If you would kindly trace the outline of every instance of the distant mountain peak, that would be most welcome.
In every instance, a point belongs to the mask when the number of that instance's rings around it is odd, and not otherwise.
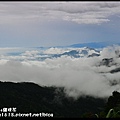
[[[83,43],[73,44],[68,47],[82,48],[81,47],[95,48],[102,48],[113,45],[113,43],[109,42],[92,42],[88,43]],[[119,45],[120,45],[120,43],[115,43]]]

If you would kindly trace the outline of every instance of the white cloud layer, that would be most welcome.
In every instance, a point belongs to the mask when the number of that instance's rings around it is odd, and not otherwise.
[[[78,23],[79,24],[99,24],[110,21],[110,16],[116,15],[120,15],[120,2],[82,2],[78,1],[80,2],[0,2],[0,19],[1,17],[0,23],[12,23],[24,21],[32,21],[34,20],[39,22],[42,21],[61,20],[69,21]]]
[[[26,52],[21,54],[21,56],[12,56],[15,59],[11,59],[11,56],[3,56],[5,57],[0,60],[0,80],[2,81],[23,82],[34,82],[40,85],[49,86],[56,86],[65,87],[65,92],[69,95],[76,98],[79,96],[86,95],[90,95],[96,97],[108,97],[115,90],[116,90],[120,91],[120,74],[119,72],[112,74],[111,75],[110,71],[116,68],[120,67],[120,58],[117,56],[115,51],[120,51],[120,46],[114,46],[112,47],[104,48],[101,53],[102,54],[98,57],[91,57],[87,58],[85,57],[79,58],[75,58],[67,56],[63,56],[56,58],[49,59],[49,58],[46,59],[42,61],[37,60],[29,60],[28,57],[30,57],[31,59],[32,54],[34,58],[38,58],[35,56],[37,56],[39,51],[34,50],[30,51],[26,51]],[[114,58],[113,64],[115,61],[118,65],[113,65],[109,67],[103,65],[99,66],[99,65],[103,58],[106,58],[110,56]],[[116,80],[118,84],[117,84],[112,87],[110,83],[114,81],[114,80]],[[21,59],[22,56],[23,61],[17,61]]]

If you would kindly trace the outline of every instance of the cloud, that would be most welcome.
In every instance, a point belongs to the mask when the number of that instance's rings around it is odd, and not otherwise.
[[[115,53],[118,52],[118,54],[120,50],[120,46],[116,45],[112,45],[114,46],[111,46],[104,48],[102,52],[101,51],[101,55],[102,57],[113,58],[111,57],[115,58],[119,56],[120,55]]]
[[[34,21],[40,22],[41,21],[47,21],[60,20],[64,20],[72,22],[75,22],[79,24],[99,24],[110,21],[110,18],[107,18],[113,15],[120,14],[120,2],[1,2],[0,5],[0,11],[1,21],[0,23],[9,23],[27,21],[27,22]]]
[[[61,48],[58,48],[54,47],[56,48],[52,47],[51,48],[44,51],[42,52],[45,54],[61,54],[65,52],[68,52],[69,50]]]
[[[79,96],[88,95],[96,97],[102,97],[102,98],[110,96],[113,91],[116,90],[120,91],[120,76],[119,72],[117,73],[111,74],[110,71],[120,66],[119,57],[114,55],[116,54],[114,50],[120,50],[120,46],[116,46],[112,47],[104,48],[102,52],[101,51],[101,56],[95,57],[85,58],[87,57],[78,58],[74,58],[67,56],[63,56],[56,58],[52,58],[50,59],[48,58],[42,61],[36,60],[38,59],[31,60],[31,55],[34,55],[34,58],[38,58],[36,56],[38,55],[38,51],[34,50],[28,51],[18,56],[20,57],[16,59],[14,57],[16,56],[7,56],[7,60],[6,58],[0,60],[0,80],[2,81],[23,82],[34,82],[40,85],[45,86],[55,86],[64,87],[65,89],[65,93],[69,96],[71,96],[77,99]],[[112,50],[113,51],[111,57],[115,57],[113,62],[117,62],[119,64],[108,67],[103,65],[99,66],[99,65],[103,58],[109,57],[105,55],[110,55]],[[118,84],[111,86],[111,83],[115,81],[113,80],[116,80]],[[21,62],[21,58],[22,56],[22,60]],[[14,59],[10,58],[13,57]]]

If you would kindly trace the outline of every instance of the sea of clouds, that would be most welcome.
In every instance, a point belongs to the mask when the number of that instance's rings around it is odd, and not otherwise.
[[[120,91],[120,72],[112,73],[110,73],[110,71],[116,68],[120,68],[120,58],[119,56],[120,46],[110,46],[112,47],[107,47],[100,51],[100,56],[92,57],[86,57],[76,58],[68,56],[63,56],[56,58],[50,58],[48,57],[50,54],[63,53],[70,50],[69,49],[57,48],[50,48],[45,50],[41,49],[29,48],[0,48],[0,81],[22,82],[33,82],[38,84],[42,86],[49,86],[64,87],[65,89],[65,93],[69,96],[73,96],[71,97],[77,98],[84,95],[84,96],[88,95],[96,97],[100,97],[102,98],[107,97],[111,95],[113,91]],[[117,63],[115,64],[111,64],[111,66],[107,66],[103,65],[100,64],[104,58],[113,58],[113,62],[111,63]],[[109,84],[114,81],[116,80],[117,84],[113,85]],[[41,57],[46,57],[46,59],[42,60],[37,58],[43,58]],[[119,51],[117,55],[115,51]],[[15,54],[12,53],[17,53]]]

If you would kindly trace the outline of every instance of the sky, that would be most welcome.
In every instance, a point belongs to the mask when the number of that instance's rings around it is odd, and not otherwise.
[[[114,1],[103,2],[97,1],[90,1],[92,2],[84,1],[71,1],[67,2],[63,1],[50,2],[46,1],[47,2],[41,1],[31,1],[27,2],[23,1],[16,1],[9,2],[11,1],[7,2],[0,2],[0,47],[39,47],[60,46],[64,46],[78,43],[101,42],[108,42],[117,43],[119,42],[120,34],[120,2],[118,1],[114,2]]]

